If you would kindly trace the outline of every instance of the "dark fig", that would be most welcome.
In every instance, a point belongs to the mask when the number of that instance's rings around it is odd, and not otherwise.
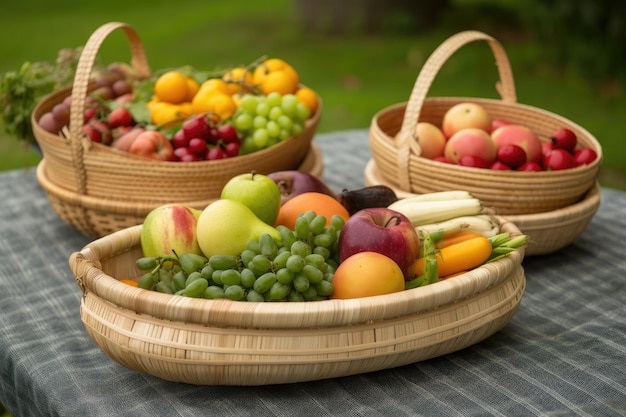
[[[396,193],[389,187],[384,185],[375,185],[353,190],[344,189],[341,193],[336,196],[338,200],[348,211],[350,215],[351,215],[362,209],[368,208],[387,207],[392,203],[398,200]]]

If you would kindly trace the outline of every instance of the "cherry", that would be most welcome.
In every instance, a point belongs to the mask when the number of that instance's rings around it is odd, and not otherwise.
[[[133,119],[132,115],[129,110],[125,107],[118,107],[110,112],[108,115],[107,120],[109,124],[112,128],[123,126],[129,126],[133,124]]]
[[[238,142],[229,142],[224,145],[224,151],[228,157],[233,157],[238,155],[240,147],[240,143]]]
[[[223,124],[217,128],[217,133],[219,137],[224,143],[239,142],[239,138],[236,130],[233,125],[229,124]]]
[[[206,153],[207,147],[207,143],[203,138],[195,137],[190,139],[187,147],[191,153],[199,155],[203,155]]]
[[[538,172],[543,170],[541,166],[537,162],[531,161],[530,161],[523,164],[517,168],[517,171],[532,172]]]
[[[182,129],[186,137],[190,139],[193,138],[203,138],[207,136],[209,132],[209,126],[206,119],[205,115],[200,115],[193,118],[186,120],[183,124]]]
[[[512,144],[508,144],[501,147],[497,149],[497,160],[510,167],[515,168],[527,162],[527,155],[524,149],[518,145]]]
[[[561,128],[554,132],[551,138],[551,142],[554,148],[559,149],[563,149],[573,153],[576,147],[577,143],[577,138],[574,132],[569,129],[565,128]]]
[[[576,166],[586,165],[592,163],[597,157],[597,153],[593,149],[589,148],[583,148],[576,151],[574,155],[574,159]]]
[[[495,161],[490,167],[490,169],[495,170],[505,170],[509,171],[513,169],[508,165],[500,161]]]
[[[489,168],[488,162],[484,159],[480,157],[473,155],[465,155],[459,159],[458,164],[462,166],[480,168]]]
[[[190,138],[185,135],[184,131],[181,129],[176,132],[172,138],[172,145],[176,148],[183,148],[188,146]]]
[[[205,159],[208,160],[214,160],[223,159],[227,157],[227,156],[224,150],[223,150],[219,147],[212,147],[207,149]]]
[[[543,160],[543,166],[545,170],[559,170],[573,168],[576,164],[573,155],[568,151],[564,149],[553,149]]]

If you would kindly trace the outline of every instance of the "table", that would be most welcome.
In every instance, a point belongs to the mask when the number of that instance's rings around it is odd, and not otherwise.
[[[111,360],[87,335],[79,316],[80,291],[68,266],[68,256],[91,240],[58,219],[37,182],[33,169],[0,173],[0,364],[0,401],[16,416],[181,416],[204,415],[237,416],[411,416],[500,415],[505,416],[558,415],[626,416],[626,193],[602,188],[602,205],[580,240],[560,252],[545,256],[526,258],[523,263],[528,285],[517,314],[504,329],[479,344],[448,355],[394,369],[315,382],[255,387],[207,387],[168,382],[127,369]],[[326,182],[335,190],[363,187],[363,171],[370,156],[366,130],[352,130],[315,135],[324,156]]]

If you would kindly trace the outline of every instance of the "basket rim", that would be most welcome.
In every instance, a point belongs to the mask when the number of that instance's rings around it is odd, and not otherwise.
[[[445,280],[427,286],[391,294],[345,300],[330,300],[295,303],[282,302],[272,303],[255,303],[223,299],[213,300],[190,298],[170,295],[129,286],[102,271],[100,256],[114,256],[137,247],[121,247],[110,244],[120,238],[138,244],[142,225],[137,225],[119,231],[94,241],[70,256],[70,266],[80,287],[85,293],[92,292],[108,301],[121,307],[158,318],[170,320],[173,312],[183,313],[186,322],[204,325],[214,325],[222,327],[292,328],[335,327],[394,318],[432,309],[475,295],[506,279],[521,263],[524,257],[524,248],[519,249],[502,259],[476,268],[451,280]],[[502,229],[514,235],[522,233],[515,224],[505,219],[501,219]]]

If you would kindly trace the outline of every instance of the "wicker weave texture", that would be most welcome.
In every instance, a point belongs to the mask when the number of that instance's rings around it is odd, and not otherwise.
[[[568,206],[580,200],[595,185],[602,158],[602,149],[599,143],[587,130],[568,119],[543,109],[517,103],[510,65],[500,44],[490,36],[477,31],[467,31],[455,35],[442,44],[428,59],[419,75],[408,102],[393,105],[383,109],[374,116],[370,128],[370,149],[382,179],[396,188],[418,194],[445,190],[462,189],[469,191],[501,215],[541,213]],[[535,172],[500,171],[472,168],[442,163],[421,157],[419,146],[413,136],[416,124],[422,121],[440,125],[446,111],[454,105],[466,101],[479,103],[495,118],[527,126],[537,134],[542,142],[549,141],[551,134],[559,128],[567,127],[577,135],[580,146],[593,148],[599,156],[592,164],[568,170]],[[455,51],[466,44],[475,41],[486,41],[493,50],[501,80],[496,85],[502,100],[462,97],[425,97],[438,70]],[[392,140],[398,134],[398,141]]]
[[[475,269],[463,275],[425,287],[388,295],[349,300],[331,300],[316,302],[296,302],[260,303],[194,299],[139,289],[117,282],[122,277],[135,276],[134,261],[142,253],[139,244],[140,226],[133,226],[93,242],[70,257],[70,266],[85,296],[80,307],[82,320],[89,335],[114,360],[131,369],[168,380],[203,385],[262,385],[315,380],[367,372],[403,365],[457,351],[487,338],[505,326],[517,311],[525,288],[525,277],[521,263],[525,254],[522,249],[501,260]],[[521,232],[511,222],[503,222],[503,229],[514,234]]]

